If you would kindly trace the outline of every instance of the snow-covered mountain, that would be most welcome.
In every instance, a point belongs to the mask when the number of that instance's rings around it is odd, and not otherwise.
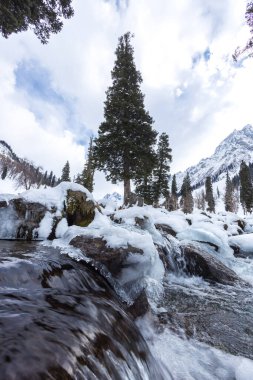
[[[55,180],[53,181],[54,176],[52,171],[49,176],[40,166],[35,165],[26,159],[18,157],[13,151],[11,147],[4,141],[0,139],[0,193],[10,192],[14,193],[29,189],[34,187],[36,188],[42,185],[54,186]]]
[[[13,152],[11,148],[5,141],[1,140],[0,141],[0,157],[1,161],[0,161],[1,163],[3,159],[5,159],[9,158],[10,160],[19,161],[19,159],[15,153]]]
[[[180,172],[176,174],[178,187],[180,190],[183,179],[188,171],[190,177],[192,186],[197,188],[204,184],[205,179],[207,176],[211,176],[213,182],[217,182],[225,178],[227,169],[231,177],[235,176],[239,172],[241,160],[244,160],[247,164],[253,162],[253,127],[249,124],[240,130],[235,130],[218,145],[213,155],[200,161],[197,165],[189,167],[185,172]]]

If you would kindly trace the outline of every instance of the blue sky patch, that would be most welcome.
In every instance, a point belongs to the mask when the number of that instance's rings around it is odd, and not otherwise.
[[[59,103],[64,102],[64,99],[52,88],[51,83],[50,73],[45,69],[39,65],[36,61],[28,60],[30,61],[23,61],[18,65],[16,71],[15,69],[16,85],[17,89],[21,89],[25,91],[30,95],[34,97],[41,98],[42,100],[46,100],[54,103]]]

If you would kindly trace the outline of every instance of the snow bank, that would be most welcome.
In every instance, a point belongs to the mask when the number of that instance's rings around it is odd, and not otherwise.
[[[69,182],[62,182],[55,187],[42,188],[29,190],[25,192],[20,194],[20,197],[29,202],[37,202],[45,206],[50,209],[55,207],[58,211],[62,211],[65,199],[66,199],[68,189],[69,190],[76,191],[80,191],[85,193],[87,197],[87,200],[91,200],[94,201],[92,194],[85,188],[81,185],[75,183]]]
[[[253,233],[249,233],[251,234],[247,234],[236,236],[230,237],[229,240],[228,239],[230,245],[234,246],[239,247],[240,250],[246,253],[252,254],[253,256]]]

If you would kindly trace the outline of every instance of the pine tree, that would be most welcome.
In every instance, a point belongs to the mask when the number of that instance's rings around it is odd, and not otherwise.
[[[57,176],[53,175],[51,183],[51,185],[53,188],[56,184],[56,177]]]
[[[130,180],[142,179],[146,177],[151,173],[155,163],[155,153],[153,147],[155,143],[157,132],[152,129],[153,119],[145,109],[144,104],[144,96],[141,91],[140,86],[142,79],[140,72],[136,68],[133,56],[134,50],[130,43],[131,35],[129,32],[119,38],[119,42],[115,53],[116,59],[114,67],[111,73],[112,77],[112,84],[108,89],[106,93],[107,97],[105,102],[104,113],[104,122],[99,126],[98,137],[95,141],[94,153],[96,161],[96,168],[105,172],[107,180],[114,182],[119,181],[124,181],[124,202],[127,203],[127,199],[131,191]]]
[[[81,174],[77,176],[76,182],[82,185],[86,188],[91,192],[93,192],[94,186],[94,177],[95,167],[93,149],[94,151],[93,144],[93,138],[90,138],[90,140],[87,157],[86,162],[84,166],[84,168]]]
[[[231,212],[235,211],[234,210],[234,207],[233,202],[234,204],[233,197],[233,185],[228,173],[227,171],[226,178],[225,194],[224,196],[225,210]]]
[[[154,195],[153,180],[152,175],[149,176],[144,178],[140,180],[136,181],[135,193],[140,196],[143,197],[145,203],[149,205],[152,205],[154,202]]]
[[[52,1],[44,0],[5,0],[0,2],[0,31],[5,38],[8,38],[12,33],[16,33],[27,30],[31,28],[42,43],[47,43],[50,35],[50,33],[58,33],[63,27],[62,17],[69,18],[73,16],[74,11],[71,5],[72,0],[56,0]]]
[[[167,200],[169,196],[169,178],[170,164],[172,160],[171,149],[169,145],[169,137],[166,133],[162,133],[159,138],[157,152],[157,158],[156,165],[153,171],[154,180],[153,181],[154,201],[157,206],[160,196],[164,196]]]
[[[240,167],[239,178],[240,176],[240,201],[243,207],[245,213],[246,212],[252,212],[253,204],[253,189],[249,166],[243,161],[242,160]]]
[[[174,173],[172,180],[171,189],[171,194],[168,200],[167,205],[168,210],[171,211],[178,209],[178,199],[177,188],[176,177]]]
[[[65,181],[69,182],[71,181],[70,176],[70,166],[68,160],[62,170],[62,175],[60,181],[60,182],[64,182]]]
[[[52,186],[52,184],[53,172],[51,171],[48,177],[48,186]]]
[[[193,210],[193,205],[194,205],[191,187],[190,178],[188,172],[183,181],[181,189],[181,199],[180,203],[183,211],[185,213],[191,213]]]
[[[211,212],[215,212],[215,203],[213,194],[213,190],[212,185],[211,178],[209,175],[206,179],[205,184],[206,199],[208,206],[207,211]]]
[[[48,177],[47,170],[44,174],[42,181],[42,185],[47,185],[47,179]]]

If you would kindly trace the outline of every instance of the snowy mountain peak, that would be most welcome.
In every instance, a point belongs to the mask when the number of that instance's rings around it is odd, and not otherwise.
[[[240,130],[235,130],[222,141],[215,150],[214,154],[207,158],[203,159],[195,166],[189,168],[184,172],[177,173],[177,179],[178,187],[180,188],[184,177],[188,171],[191,179],[191,183],[193,187],[198,187],[203,184],[207,176],[211,176],[213,182],[218,181],[225,177],[227,169],[232,177],[238,173],[242,159],[247,163],[253,162],[253,128],[249,123]]]

